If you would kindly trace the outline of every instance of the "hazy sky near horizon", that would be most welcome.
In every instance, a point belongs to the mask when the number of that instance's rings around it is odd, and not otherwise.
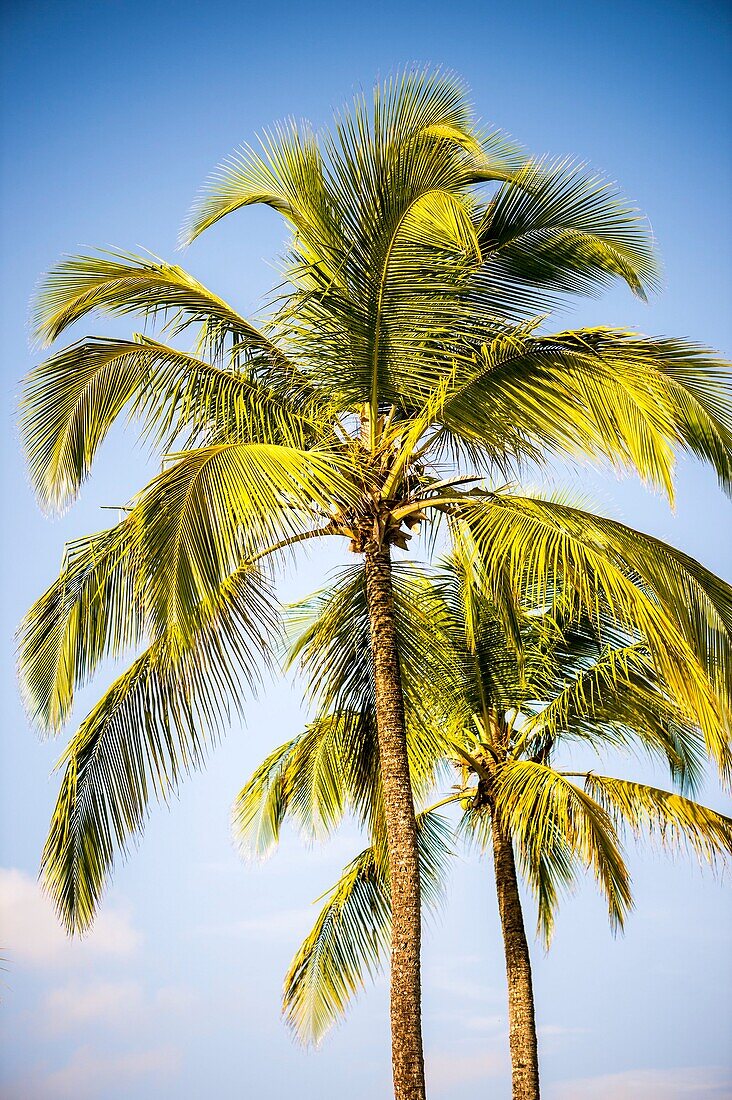
[[[255,5],[224,2],[5,1],[2,7],[2,249],[4,555],[2,613],[3,666],[0,789],[0,941],[7,959],[0,977],[0,1093],[15,1100],[282,1097],[364,1100],[388,1096],[390,1078],[386,981],[363,993],[348,1020],[313,1053],[297,1049],[278,1016],[281,975],[318,909],[311,905],[360,847],[354,830],[313,851],[291,834],[269,864],[242,866],[229,839],[229,807],[238,788],[268,751],[298,731],[306,717],[297,685],[272,683],[248,709],[247,729],[234,728],[203,771],[187,780],[169,810],[155,807],[138,851],[117,867],[94,933],[81,944],[66,942],[36,884],[39,856],[59,783],[51,771],[62,744],[40,741],[23,716],[14,681],[13,632],[23,612],[57,572],[64,541],[110,523],[100,506],[122,504],[153,470],[131,432],[114,430],[76,507],[55,522],[40,515],[27,484],[13,422],[19,379],[39,358],[26,339],[27,303],[38,276],[62,254],[94,246],[145,248],[184,267],[250,315],[276,277],[272,264],[285,239],[281,224],[270,211],[242,211],[181,255],[175,251],[178,228],[197,188],[217,161],[268,124],[293,114],[323,125],[345,99],[409,62],[441,64],[465,78],[478,112],[536,152],[577,156],[616,180],[650,217],[665,264],[664,291],[645,306],[620,289],[562,315],[556,325],[614,323],[647,332],[683,335],[730,353],[730,8],[711,2],[607,3],[382,2]],[[732,1095],[730,981],[732,966],[729,877],[722,884],[683,860],[672,861],[629,846],[637,903],[624,935],[614,939],[590,882],[563,904],[551,953],[533,948],[546,1100],[721,1100]],[[425,1031],[431,1100],[509,1096],[504,975],[490,866],[473,856],[457,861],[444,914],[430,925],[425,948]],[[683,463],[675,514],[633,482],[587,472],[569,479],[606,511],[678,545],[730,579],[730,510],[708,471]],[[282,590],[287,599],[314,590],[337,559],[319,554],[304,558]],[[82,717],[111,677],[110,669],[82,694],[75,717]],[[130,332],[130,326],[94,318],[78,332]],[[626,774],[664,780],[643,762],[630,761]],[[706,800],[729,812],[730,802],[710,783]]]

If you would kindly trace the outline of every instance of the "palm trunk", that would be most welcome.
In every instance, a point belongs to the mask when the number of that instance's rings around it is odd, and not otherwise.
[[[493,848],[497,895],[504,943],[508,990],[509,1018],[509,1038],[512,1066],[513,1100],[539,1100],[540,1095],[536,1028],[530,956],[524,925],[511,837],[501,826],[494,815],[492,825]]]
[[[421,1027],[420,953],[421,937],[421,915],[417,832],[408,761],[403,697],[395,628],[390,553],[387,546],[367,547],[365,554],[366,588],[374,669],[377,729],[390,870],[392,921],[390,1004],[394,1093],[396,1100],[425,1100],[424,1066]]]

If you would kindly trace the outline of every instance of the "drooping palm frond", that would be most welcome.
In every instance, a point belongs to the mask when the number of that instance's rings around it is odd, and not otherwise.
[[[236,797],[232,810],[232,829],[240,851],[247,857],[266,858],[279,842],[281,827],[287,814],[289,794],[288,771],[297,737],[281,745],[266,757]]]
[[[268,443],[219,445],[174,455],[172,464],[153,480],[135,502],[135,513],[139,518],[139,537],[153,622],[167,626],[174,622],[184,631],[189,607],[195,609],[199,601],[216,588],[242,559],[253,557],[269,546],[312,529],[338,505],[346,505],[356,493],[349,463],[335,452],[296,449]]]
[[[322,158],[316,138],[307,124],[299,125],[291,122],[264,134],[260,139],[260,150],[245,145],[226,159],[213,173],[200,193],[181,231],[181,244],[189,244],[199,235],[226,215],[249,205],[265,204],[287,219],[297,231],[307,236],[310,226],[321,227],[329,205],[323,174]]]
[[[153,319],[172,319],[174,334],[193,324],[206,327],[206,343],[219,346],[225,335],[241,345],[255,350],[286,367],[287,362],[281,350],[230,306],[183,269],[157,258],[119,251],[66,257],[43,278],[34,299],[31,322],[34,335],[48,346],[69,326],[91,313],[99,311],[122,316],[134,313]]]
[[[343,712],[324,716],[308,726],[305,731],[270,754],[237,795],[232,812],[233,831],[241,851],[246,855],[267,856],[278,841],[280,828],[286,817],[290,817],[309,838],[322,838],[335,828],[349,808],[366,821],[380,811],[380,787],[375,724],[373,714],[368,711],[360,714]]]
[[[291,395],[261,384],[248,366],[221,370],[197,357],[140,335],[133,340],[90,339],[67,347],[36,368],[26,380],[21,407],[20,427],[25,445],[31,477],[41,505],[48,510],[60,510],[73,500],[90,470],[94,456],[112,424],[126,408],[142,422],[143,431],[165,452],[182,436],[189,445],[217,433],[217,442],[257,441],[302,446],[314,435],[315,426],[307,408],[309,394],[300,394],[300,405],[295,405]]]
[[[520,305],[526,301],[530,312],[537,313],[543,301],[551,305],[561,293],[594,293],[619,276],[640,298],[658,285],[658,268],[652,239],[647,222],[619,193],[617,188],[583,165],[567,160],[557,161],[529,161],[499,192],[487,208],[479,228],[479,238],[485,258],[485,292]]]
[[[343,1015],[354,996],[380,969],[388,948],[391,926],[391,903],[388,882],[388,870],[383,852],[373,847],[365,850],[348,865],[339,881],[331,890],[313,928],[297,952],[285,977],[283,1004],[285,1019],[301,1042],[317,1044],[332,1025]],[[444,885],[447,860],[453,855],[451,830],[444,818],[431,810],[417,816],[422,901],[429,912],[439,903]]]
[[[75,689],[86,682],[105,656],[125,651],[141,642],[145,627],[145,612],[141,581],[136,569],[137,517],[132,514],[113,527],[71,543],[66,548],[60,575],[27,612],[18,631],[18,649],[21,689],[29,717],[43,728],[55,732],[63,726],[71,710]]]
[[[277,615],[268,586],[253,568],[241,568],[224,582],[215,596],[198,608],[196,630],[191,629],[185,646],[174,629],[162,633],[122,676],[115,681],[80,726],[60,760],[64,774],[43,857],[43,877],[68,931],[84,932],[91,923],[116,850],[126,851],[130,837],[142,830],[152,795],[166,799],[175,788],[182,774],[203,762],[207,741],[218,736],[233,706],[241,710],[241,682],[255,687],[269,648],[269,634]]]
[[[461,522],[467,530],[486,585],[496,603],[506,598],[506,589],[497,592],[492,578],[509,576],[514,593],[519,593],[529,578],[537,605],[543,605],[557,576],[592,621],[599,622],[603,611],[640,634],[649,649],[655,668],[684,714],[703,730],[709,751],[726,779],[730,777],[729,677],[732,673],[732,588],[690,557],[624,525],[551,500],[498,494],[484,503],[461,503]]]
[[[136,645],[141,641],[176,629],[183,644],[190,628],[195,631],[200,609],[242,561],[286,537],[309,530],[319,511],[352,494],[348,465],[332,453],[256,443],[227,445],[186,452],[149,484],[125,519],[115,527],[69,545],[59,578],[32,607],[21,624],[19,650],[21,677],[29,712],[48,729],[59,729],[71,708],[75,686],[85,683],[103,658]]]
[[[728,488],[732,461],[732,418],[729,412],[732,378],[726,365],[706,350],[684,341],[646,338],[614,329],[594,328],[538,336],[531,325],[497,334],[482,344],[472,363],[459,373],[453,394],[448,395],[441,413],[442,423],[453,432],[486,448],[488,456],[497,461],[503,453],[528,460],[552,453],[592,456],[634,471],[672,497],[675,451],[682,446],[712,464],[723,487]]]
[[[529,884],[546,904],[550,900],[545,879],[548,872],[556,880],[566,884],[578,865],[592,871],[607,902],[611,925],[622,928],[625,915],[632,903],[629,875],[621,854],[619,840],[610,817],[595,800],[565,777],[551,768],[533,761],[508,761],[497,772],[495,786],[495,811],[513,839],[521,869]],[[552,925],[540,908],[540,918],[547,936]]]
[[[732,857],[732,819],[676,793],[665,791],[651,786],[605,776],[590,772],[584,776],[585,789],[605,810],[619,827],[628,826],[635,836],[656,838],[664,848],[673,851],[688,849],[701,861],[713,865],[721,858]]]
[[[523,701],[521,708],[528,716],[521,726],[520,748],[529,756],[541,756],[556,742],[579,738],[598,745],[607,744],[625,748],[637,745],[669,766],[672,778],[685,790],[694,791],[702,780],[706,754],[704,742],[699,730],[689,723],[680,707],[668,696],[649,662],[645,648],[635,639],[628,645],[600,645],[589,661],[574,661],[570,646],[554,657],[556,684],[545,684],[544,699]]]

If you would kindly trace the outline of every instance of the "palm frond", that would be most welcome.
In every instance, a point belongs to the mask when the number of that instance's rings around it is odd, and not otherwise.
[[[557,684],[549,686],[542,701],[523,701],[522,710],[530,715],[521,728],[521,748],[530,755],[542,754],[545,747],[567,738],[577,738],[600,744],[604,742],[624,747],[639,745],[668,764],[672,778],[685,790],[694,790],[700,783],[704,772],[705,746],[699,730],[687,722],[683,712],[666,693],[649,661],[644,647],[635,641],[628,645],[602,645],[590,661],[574,664],[572,656],[562,644],[553,656]]]
[[[387,865],[378,849],[368,848],[349,864],[341,878],[331,890],[313,928],[295,955],[285,979],[283,1006],[285,1019],[302,1043],[319,1043],[326,1032],[345,1012],[350,1002],[368,979],[378,972],[388,949],[391,927],[391,904]],[[417,817],[422,899],[428,910],[440,903],[447,862],[452,854],[451,831],[446,821],[436,813],[427,811]]]
[[[293,227],[306,236],[310,223],[322,221],[320,205],[328,202],[324,184],[322,160],[316,137],[306,124],[300,125],[290,122],[264,134],[260,139],[260,150],[246,145],[228,157],[212,174],[194,204],[181,232],[181,243],[188,245],[203,232],[228,214],[249,205],[262,204],[270,207],[292,223]]]
[[[231,573],[242,559],[255,556],[270,546],[314,528],[323,515],[352,500],[356,491],[348,462],[334,452],[298,449],[265,443],[223,445],[203,448],[172,456],[172,464],[151,482],[135,503],[142,557],[146,567],[146,580],[153,622],[167,626],[175,621],[183,631],[189,607],[193,609]]]
[[[619,277],[641,298],[658,285],[659,273],[648,223],[619,193],[616,187],[585,167],[570,160],[550,161],[529,161],[500,191],[488,206],[478,232],[486,257],[485,278],[497,284],[504,299],[520,302],[522,294],[534,301],[534,312],[543,288],[549,292],[548,301],[563,293],[590,293]]]
[[[732,857],[732,819],[685,797],[650,786],[605,776],[590,772],[584,778],[585,789],[605,810],[620,827],[627,825],[636,837],[644,837],[648,833],[659,840],[663,848],[673,851],[689,849],[699,860],[713,865],[720,859]]]
[[[496,462],[504,456],[529,460],[554,452],[606,460],[619,469],[631,469],[672,497],[675,451],[680,446],[711,463],[724,487],[728,486],[732,460],[732,420],[729,412],[730,376],[726,365],[705,349],[680,340],[656,339],[608,328],[585,329],[537,336],[529,325],[493,336],[480,347],[474,362],[459,373],[454,391],[444,404],[441,420],[452,432],[480,444]]]
[[[175,789],[182,774],[204,762],[207,741],[218,738],[233,706],[240,708],[242,682],[255,686],[268,651],[269,635],[277,613],[267,586],[254,569],[244,567],[228,578],[212,599],[198,609],[197,627],[184,647],[175,631],[163,633],[112,685],[77,730],[59,763],[65,770],[42,861],[43,879],[69,932],[84,932],[90,926],[116,851],[126,851],[130,838],[142,830],[152,795],[165,800]]]
[[[114,421],[127,409],[142,421],[143,429],[165,451],[184,433],[187,445],[215,430],[224,442],[261,441],[302,446],[313,434],[314,425],[308,418],[307,395],[301,394],[299,408],[289,395],[262,384],[252,374],[252,364],[244,362],[229,369],[216,368],[197,357],[140,335],[133,340],[90,339],[68,346],[34,369],[26,380],[21,404],[20,429],[24,440],[32,481],[42,508],[59,511],[72,501],[89,473],[94,456]]]
[[[135,515],[130,515],[114,527],[70,543],[66,548],[60,575],[27,612],[18,631],[19,674],[24,701],[31,720],[51,731],[59,731],[71,711],[75,689],[86,682],[104,657],[124,651],[142,641],[145,627],[145,606],[136,564],[137,527]]]
[[[551,587],[558,577],[592,621],[599,623],[605,615],[638,633],[648,647],[655,668],[686,717],[703,730],[708,749],[725,779],[732,775],[727,700],[732,669],[732,588],[687,555],[624,525],[547,499],[495,495],[490,502],[461,505],[461,521],[468,530],[474,553],[479,558],[488,592],[496,575],[510,575],[516,601],[528,577],[538,606],[551,599]],[[505,589],[491,594],[496,604],[505,594]]]
[[[136,313],[148,318],[173,320],[173,334],[192,324],[204,326],[206,342],[219,347],[225,337],[256,349],[276,363],[286,363],[283,353],[267,337],[238,314],[234,309],[179,266],[169,264],[159,258],[118,251],[65,257],[43,279],[34,298],[31,319],[32,332],[48,346],[70,325],[91,313],[99,311],[121,316]]]
[[[288,772],[291,763],[292,751],[298,740],[294,739],[278,747],[262,762],[236,797],[232,810],[232,829],[241,853],[247,857],[266,858],[279,843],[280,831],[287,812],[289,795]]]
[[[546,766],[532,761],[512,761],[502,766],[497,774],[495,788],[495,811],[514,841],[521,870],[546,909],[552,898],[547,892],[547,876],[551,873],[551,881],[568,882],[572,864],[578,864],[592,871],[606,899],[611,923],[615,927],[622,927],[625,915],[632,903],[629,875],[622,856],[617,835],[610,817],[595,800],[561,774]],[[552,925],[540,911],[546,935]],[[556,867],[549,867],[548,861],[556,862]]]

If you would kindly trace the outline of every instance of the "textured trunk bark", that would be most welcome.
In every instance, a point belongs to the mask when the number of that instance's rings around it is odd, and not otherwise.
[[[496,886],[504,943],[508,990],[509,1018],[509,1038],[512,1066],[513,1100],[540,1100],[537,1041],[530,957],[524,925],[511,838],[493,817],[492,830]]]
[[[421,915],[417,831],[408,762],[403,698],[395,631],[390,553],[387,546],[365,550],[366,586],[374,667],[377,728],[390,869],[392,913],[391,972],[391,1024],[394,1094],[397,1100],[425,1100],[424,1066],[421,1027],[420,951],[421,941]]]

